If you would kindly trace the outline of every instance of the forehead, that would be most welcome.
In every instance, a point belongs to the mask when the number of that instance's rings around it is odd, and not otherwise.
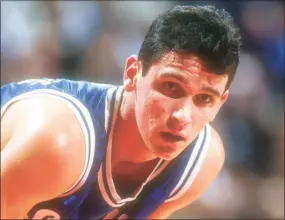
[[[202,60],[198,57],[194,55],[183,53],[169,52],[164,55],[153,63],[153,67],[157,70],[157,72],[159,75],[164,72],[183,75],[186,78],[196,78],[205,81],[209,84],[226,84],[228,78],[227,74],[219,75],[205,70]]]
[[[194,66],[198,68],[202,69],[202,62],[197,56],[189,54],[172,52],[169,52],[165,54],[154,63],[159,64],[157,63],[161,64],[163,66],[168,66],[170,65],[177,66],[177,68],[183,68],[187,69],[187,67],[192,67]]]

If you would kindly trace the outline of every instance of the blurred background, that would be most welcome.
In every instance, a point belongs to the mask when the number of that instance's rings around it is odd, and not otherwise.
[[[187,207],[173,214],[170,218],[177,219],[205,218],[212,219],[246,219],[250,218],[265,219],[284,219],[284,59],[284,3],[275,1],[205,1],[164,1],[153,2],[149,1],[85,1],[1,1],[1,84],[25,79],[46,77],[51,78],[64,78],[118,84],[122,84],[122,74],[126,59],[129,55],[138,53],[143,37],[151,23],[158,14],[175,5],[203,5],[208,4],[225,9],[232,14],[242,33],[243,39],[243,46],[241,56],[241,62],[235,79],[230,89],[230,98],[222,109],[213,125],[221,134],[226,149],[226,162],[222,171],[218,177],[203,195],[196,201]]]

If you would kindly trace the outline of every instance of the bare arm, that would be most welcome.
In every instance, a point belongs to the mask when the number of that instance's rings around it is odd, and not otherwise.
[[[197,176],[191,187],[179,198],[177,200],[166,202],[162,205],[153,213],[149,217],[149,219],[165,219],[169,217],[174,212],[185,207],[195,200],[204,192],[219,173],[223,165],[225,156],[224,155],[224,150],[222,142],[217,132],[212,128],[212,139],[210,143],[209,149],[200,171]]]
[[[65,191],[76,181],[82,170],[84,165],[84,158],[85,154],[79,153],[79,146],[84,146],[84,139],[79,125],[72,112],[63,104],[55,100],[30,99],[21,101],[11,106],[1,121],[1,219],[23,219],[31,208],[38,203],[56,197]],[[83,155],[76,158],[75,160],[75,155]]]

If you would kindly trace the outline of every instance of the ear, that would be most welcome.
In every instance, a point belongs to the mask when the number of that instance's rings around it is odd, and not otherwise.
[[[213,117],[210,121],[211,122],[214,120],[218,112],[223,105],[227,100],[229,95],[229,90],[226,90],[223,94],[220,100],[220,103],[218,107],[216,112]]]
[[[131,56],[127,58],[124,71],[123,78],[123,83],[125,91],[131,92],[132,91],[136,88],[136,81],[137,77],[136,77],[138,70],[138,59],[136,55],[131,55]]]
[[[222,96],[221,99],[221,106],[227,101],[229,94],[229,90],[226,90]]]

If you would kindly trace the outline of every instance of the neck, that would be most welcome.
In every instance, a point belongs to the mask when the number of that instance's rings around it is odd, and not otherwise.
[[[113,163],[114,164],[121,162],[141,163],[146,162],[152,160],[156,158],[148,149],[145,144],[141,136],[136,122],[134,109],[135,99],[134,95],[132,93],[124,92],[121,105],[119,111],[118,117],[115,124],[114,130],[112,151]]]

